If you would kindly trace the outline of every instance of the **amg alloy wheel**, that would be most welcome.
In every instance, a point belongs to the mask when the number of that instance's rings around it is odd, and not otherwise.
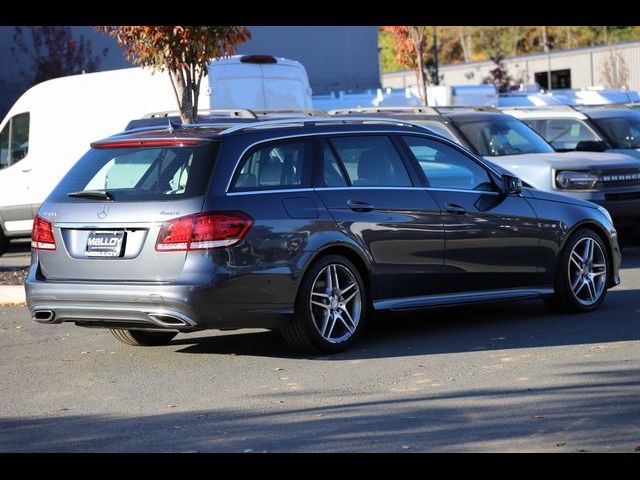
[[[566,312],[586,312],[596,310],[603,301],[606,294],[609,280],[610,270],[609,258],[601,238],[594,232],[588,229],[580,229],[569,238],[560,257],[556,279],[554,296],[546,300],[547,304],[555,310]]]
[[[300,350],[311,352],[336,352],[342,350],[352,343],[358,335],[366,318],[368,297],[360,274],[355,266],[346,258],[336,255],[330,255],[322,258],[310,267],[302,281],[296,303],[295,318],[281,330],[285,340],[292,346]]]

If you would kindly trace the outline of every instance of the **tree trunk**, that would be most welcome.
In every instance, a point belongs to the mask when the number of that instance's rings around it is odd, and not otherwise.
[[[464,61],[466,62],[470,62],[472,57],[471,58],[470,43],[470,36],[466,32],[466,28],[463,26],[459,27],[458,28],[459,40],[463,51]]]
[[[181,120],[183,124],[189,124],[194,123],[194,118],[192,105],[191,88],[190,82],[186,81],[182,72],[170,70],[170,74],[175,93]]]
[[[415,47],[416,59],[416,71],[418,87],[418,91],[423,105],[427,107],[427,92],[424,71],[423,46],[423,39],[424,33],[421,27],[410,27],[410,35]]]

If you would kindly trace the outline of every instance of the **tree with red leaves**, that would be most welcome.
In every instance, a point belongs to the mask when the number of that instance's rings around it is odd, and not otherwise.
[[[21,69],[20,75],[28,80],[29,86],[51,79],[80,73],[97,71],[102,61],[102,57],[106,57],[109,49],[104,48],[100,55],[93,56],[91,48],[91,42],[81,35],[76,38],[72,34],[70,27],[64,26],[35,26],[23,28],[18,26],[14,30],[13,38],[14,44],[10,50]],[[24,66],[22,62],[26,57],[34,63],[29,66]],[[29,32],[28,37],[25,30]]]
[[[168,70],[179,109],[182,122],[186,124],[194,123],[197,115],[200,88],[202,77],[208,74],[208,67],[211,60],[233,54],[237,45],[251,38],[251,34],[246,27],[236,26],[101,26],[95,28],[116,38],[120,46],[124,48],[126,58],[139,66],[151,68],[158,71]]]
[[[427,93],[425,75],[425,64],[424,57],[427,47],[427,26],[384,26],[384,30],[391,31],[394,37],[396,60],[401,65],[414,69],[416,73],[419,93],[423,105],[427,105]]]

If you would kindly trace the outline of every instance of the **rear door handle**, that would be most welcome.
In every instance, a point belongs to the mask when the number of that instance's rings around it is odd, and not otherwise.
[[[463,207],[459,205],[451,203],[446,203],[445,208],[446,206],[446,210],[448,213],[459,214],[466,214],[467,210]]]
[[[369,203],[357,200],[349,199],[348,201],[347,199],[347,204],[351,210],[358,212],[369,212],[375,209],[374,208],[370,203],[369,205]]]

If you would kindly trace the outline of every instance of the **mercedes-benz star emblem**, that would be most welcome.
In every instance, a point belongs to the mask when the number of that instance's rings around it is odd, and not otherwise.
[[[109,213],[109,207],[104,205],[100,205],[98,208],[97,212],[97,216],[99,219],[103,219],[107,217]]]

